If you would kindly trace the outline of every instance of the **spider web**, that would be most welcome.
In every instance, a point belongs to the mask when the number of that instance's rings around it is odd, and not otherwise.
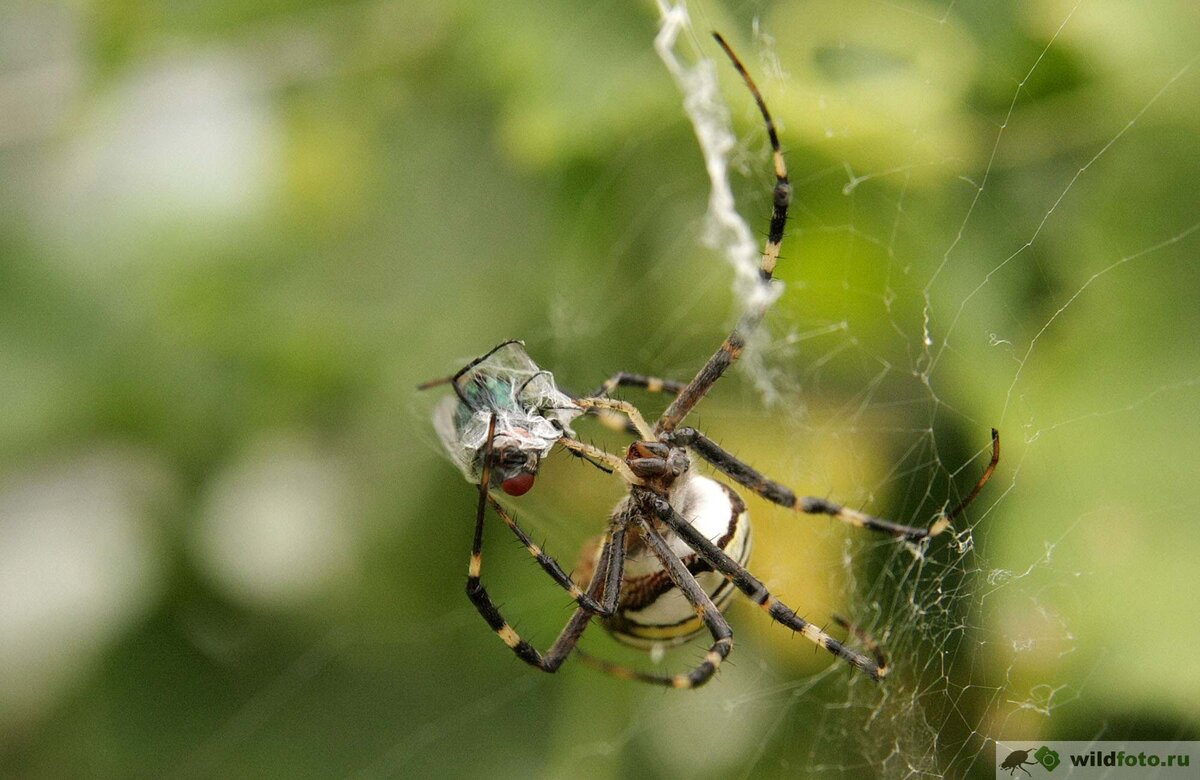
[[[1078,642],[1065,602],[1084,599],[1086,571],[1057,556],[1064,540],[1077,542],[1089,521],[1116,505],[1066,501],[1044,529],[1015,548],[999,526],[1019,513],[1055,511],[1022,496],[1025,471],[1067,455],[1052,435],[1064,428],[1134,411],[1164,400],[1176,408],[1193,395],[1199,377],[1135,384],[1114,404],[1047,410],[1039,402],[1046,340],[1084,307],[1090,292],[1130,266],[1169,262],[1200,228],[1187,214],[1164,222],[1154,238],[1097,254],[1082,274],[1050,296],[1041,319],[1023,323],[1004,310],[1014,268],[1045,274],[1081,206],[1103,188],[1107,164],[1163,101],[1177,101],[1196,60],[1178,57],[1104,134],[1052,166],[1054,181],[1026,215],[998,215],[994,211],[1018,134],[1036,120],[1021,111],[1033,85],[1089,10],[1077,2],[1039,19],[1041,46],[1014,64],[1006,111],[974,119],[989,126],[990,144],[976,163],[929,142],[940,130],[918,126],[900,164],[854,161],[799,176],[791,251],[799,282],[782,295],[834,301],[813,313],[776,312],[770,333],[739,367],[757,391],[699,412],[700,424],[789,484],[818,485],[852,506],[877,507],[889,495],[896,520],[921,526],[960,501],[988,461],[987,428],[1001,428],[1005,454],[995,479],[952,531],[926,545],[901,544],[827,526],[800,534],[786,513],[756,504],[756,568],[777,593],[819,621],[821,613],[848,612],[885,646],[894,672],[882,686],[853,677],[837,665],[799,675],[786,656],[809,655],[803,641],[761,626],[750,608],[731,611],[740,644],[718,682],[686,698],[631,692],[622,718],[606,720],[583,708],[566,711],[583,725],[557,727],[556,742],[571,744],[555,772],[629,755],[651,760],[665,776],[881,775],[891,777],[991,776],[992,743],[1007,736],[1043,734],[1087,692],[1096,664],[1072,665]],[[735,267],[733,292],[743,307],[754,304],[757,246],[747,247],[748,229],[732,207],[726,169],[751,171],[746,213],[762,212],[760,167],[765,143],[761,130],[734,144],[722,100],[743,102],[718,76],[682,5],[665,6],[657,50],[681,90],[713,184],[704,240]],[[789,137],[779,95],[798,85],[788,69],[787,45],[756,22],[752,68]],[[937,234],[914,235],[910,210],[930,209],[929,171],[953,190]],[[934,39],[957,37],[954,3],[944,7],[895,6]],[[643,349],[660,365],[685,371],[690,359],[670,345],[671,329],[701,309],[695,299]],[[805,191],[838,186],[847,202],[842,217],[806,212]],[[572,530],[549,508],[532,514],[552,537]],[[831,253],[838,270],[805,279]],[[676,666],[695,661],[694,648],[662,661]],[[1087,738],[1114,732],[1100,720],[1088,724]],[[1004,242],[984,242],[982,233],[1003,230]],[[864,281],[856,275],[867,260],[878,264]],[[974,377],[974,397],[956,384]],[[809,568],[809,578],[788,575],[795,568]],[[847,131],[830,124],[828,137]]]

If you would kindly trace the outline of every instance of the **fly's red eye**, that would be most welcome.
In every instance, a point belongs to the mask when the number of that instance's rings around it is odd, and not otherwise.
[[[534,475],[527,473],[521,473],[516,476],[510,478],[503,481],[500,488],[509,495],[514,496],[521,496],[530,490],[534,483]]]

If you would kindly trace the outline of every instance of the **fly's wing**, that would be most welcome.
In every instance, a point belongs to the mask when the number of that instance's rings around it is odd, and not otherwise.
[[[480,479],[482,452],[486,446],[490,417],[496,416],[495,448],[517,448],[542,458],[564,434],[574,436],[569,424],[584,411],[558,389],[551,374],[537,366],[518,341],[500,348],[459,377],[457,382],[462,398],[457,395],[444,399],[435,409],[433,416],[434,426],[451,459],[469,481],[476,482]]]
[[[469,482],[477,483],[481,477],[480,468],[481,454],[486,444],[490,411],[483,409],[471,412],[457,396],[452,395],[442,399],[434,409],[432,417],[435,430],[451,460]]]
[[[583,414],[583,409],[577,406],[570,397],[558,389],[551,374],[545,371],[540,371],[524,381],[518,399],[519,405],[530,413],[545,420],[553,429],[574,437],[574,433],[570,426],[572,421]]]

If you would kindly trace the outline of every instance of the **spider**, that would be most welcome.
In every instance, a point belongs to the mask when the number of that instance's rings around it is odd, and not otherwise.
[[[720,447],[700,431],[680,424],[740,355],[748,335],[761,323],[769,302],[748,311],[689,383],[624,372],[616,373],[589,395],[574,398],[558,389],[551,374],[536,365],[519,341],[505,341],[452,376],[419,385],[419,390],[449,383],[455,392],[434,410],[435,427],[453,460],[479,492],[466,592],[488,625],[521,660],[546,672],[556,672],[573,651],[589,664],[615,676],[677,688],[696,688],[711,679],[733,647],[733,632],[722,612],[738,589],[775,620],[878,681],[887,673],[887,661],[873,640],[846,619],[833,619],[862,643],[867,653],[858,652],[803,618],[777,598],[746,568],[751,550],[750,522],[744,501],[730,486],[692,471],[690,453],[698,456],[736,483],[770,501],[803,513],[828,515],[850,525],[913,541],[931,538],[944,531],[983,488],[999,460],[999,435],[993,428],[991,462],[966,499],[927,528],[905,526],[816,497],[801,497]],[[556,445],[622,478],[629,491],[615,508],[602,535],[587,545],[575,580],[537,544],[490,492],[495,488],[516,497],[530,490],[542,461]],[[490,506],[547,574],[578,604],[555,641],[543,653],[521,637],[504,617],[481,582],[484,520]],[[688,672],[672,675],[652,674],[594,658],[576,647],[594,617],[619,641],[645,650],[682,644],[706,630],[712,641],[702,661]],[[760,265],[761,284],[771,285],[791,198],[791,189],[775,126],[759,90],[738,57],[718,33],[712,33],[751,93],[766,125],[774,163],[773,209]],[[583,413],[617,417],[636,438],[622,457],[578,440],[570,426]],[[674,396],[652,427],[633,405],[608,396],[621,386]]]

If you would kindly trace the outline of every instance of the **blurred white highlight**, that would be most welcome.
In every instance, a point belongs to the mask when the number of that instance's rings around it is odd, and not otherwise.
[[[8,477],[0,490],[0,724],[27,722],[38,717],[73,686],[134,621],[151,608],[162,587],[161,549],[148,516],[172,484],[164,467],[148,455],[131,450],[107,449]]]
[[[199,565],[207,572],[216,586],[238,601],[268,608],[289,607],[321,594],[350,575],[357,556],[357,525],[349,521],[348,492],[345,470],[339,458],[298,436],[276,436],[260,440],[213,481],[194,538]]]
[[[261,80],[239,61],[178,51],[149,61],[123,78],[89,106],[79,121],[83,131],[64,148],[51,176],[42,182],[37,214],[47,241],[58,244],[90,265],[100,260],[115,262],[158,238],[161,231],[202,228],[212,241],[222,241],[229,231],[214,228],[258,214],[270,201],[282,182],[281,129]]]

